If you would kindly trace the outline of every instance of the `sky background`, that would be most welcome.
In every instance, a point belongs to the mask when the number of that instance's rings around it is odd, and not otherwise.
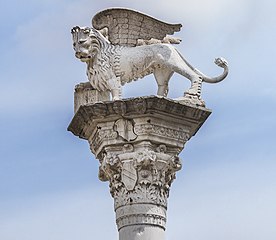
[[[276,240],[276,146],[275,142],[276,124],[276,90],[275,67],[276,17],[275,12],[276,4],[275,0],[169,0],[138,1],[117,0],[39,0],[10,0],[0,2],[0,27],[1,31],[0,62],[0,240],[67,240],[118,239],[113,208],[113,201],[109,193],[108,183],[98,181],[98,163],[90,152],[87,142],[76,137],[66,130],[73,116],[73,90],[77,83],[86,81],[85,65],[76,59],[73,52],[70,30],[75,25],[90,26],[92,16],[97,12],[108,7],[126,7],[138,10],[168,22],[183,24],[182,32],[175,34],[183,40],[177,48],[191,64],[206,74],[213,76],[222,72],[213,62],[214,58],[222,56],[229,61],[230,73],[226,80],[215,85],[203,84],[203,98],[213,113],[197,134],[187,144],[181,155],[183,166],[171,188],[168,210],[167,239],[208,240]],[[123,97],[150,95],[155,94],[157,88],[152,76],[123,87]],[[175,74],[171,80],[169,98],[180,97],[189,85],[189,81]]]

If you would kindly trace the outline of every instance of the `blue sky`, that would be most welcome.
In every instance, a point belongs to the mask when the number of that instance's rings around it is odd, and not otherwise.
[[[88,143],[72,135],[66,129],[73,115],[73,89],[77,83],[86,81],[85,65],[74,58],[70,30],[75,25],[90,26],[92,16],[98,11],[108,7],[126,7],[135,9],[172,23],[183,23],[182,31],[176,35],[183,40],[177,49],[197,68],[209,75],[215,75],[221,72],[213,63],[215,57],[223,56],[229,61],[230,73],[226,80],[216,85],[203,84],[203,98],[213,113],[194,138],[189,141],[181,155],[184,165],[172,187],[169,201],[167,239],[212,240],[261,240],[274,240],[276,236],[276,150],[275,146],[276,112],[276,85],[274,69],[276,52],[275,0],[202,0],[140,1],[48,0],[9,0],[1,3],[0,12],[1,39],[0,50],[0,79],[1,83],[0,96],[0,239],[7,240],[116,239],[117,233],[114,216],[112,199],[109,193],[108,184],[98,181],[98,163],[89,151]],[[123,97],[150,95],[156,92],[155,82],[152,77],[124,86]],[[188,86],[188,81],[180,76],[174,75],[170,83],[170,98],[180,97]]]

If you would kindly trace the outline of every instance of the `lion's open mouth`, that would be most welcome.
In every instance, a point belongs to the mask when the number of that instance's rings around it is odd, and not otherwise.
[[[79,52],[78,52],[74,55],[82,61],[89,61],[92,57],[89,55],[84,54]]]
[[[80,56],[80,59],[91,59],[91,56]]]

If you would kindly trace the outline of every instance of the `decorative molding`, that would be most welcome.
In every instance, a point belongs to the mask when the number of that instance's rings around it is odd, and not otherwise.
[[[97,149],[98,149],[103,142],[103,141],[107,140],[116,139],[118,135],[118,133],[112,128],[103,129],[100,127],[98,127],[95,134],[93,135],[91,139],[89,139],[90,145],[90,147],[93,153]]]
[[[151,123],[147,123],[143,124],[139,124],[141,125],[135,124],[134,131],[137,135],[148,134],[152,134],[167,137],[175,139],[183,140],[185,142],[189,140],[190,136],[189,131],[187,130],[179,129],[175,129],[163,126],[156,125]]]
[[[116,218],[116,222],[118,230],[119,230],[124,227],[134,225],[148,225],[157,226],[163,228],[165,231],[166,222],[166,218],[158,215],[148,214],[130,214],[117,219]]]
[[[184,132],[187,128],[190,134],[190,137],[194,135],[200,127],[202,123],[206,120],[211,113],[211,110],[201,107],[196,107],[184,102],[180,103],[170,99],[157,97],[157,96],[146,97],[132,98],[119,101],[97,103],[93,104],[80,106],[68,128],[72,133],[80,137],[88,140],[94,133],[94,129],[97,125],[95,121],[102,123],[117,120],[124,116],[135,121],[138,116],[138,118],[152,116],[158,116],[167,123],[161,125],[173,129],[172,125],[179,126]],[[140,102],[141,107],[138,106]]]
[[[148,204],[144,203],[145,204],[137,204],[127,205],[120,207],[116,209],[116,218],[120,218],[126,215],[129,215],[134,213],[139,214],[149,214],[158,215],[166,218],[166,210],[164,207],[157,205],[152,204]]]
[[[136,112],[138,112],[142,114],[146,112],[147,108],[147,104],[144,98],[136,98],[134,101],[134,105],[133,105]]]
[[[117,100],[119,101],[114,101],[113,108],[114,112],[118,114],[123,116],[123,114],[124,116],[127,110],[126,105],[127,104],[123,101]]]

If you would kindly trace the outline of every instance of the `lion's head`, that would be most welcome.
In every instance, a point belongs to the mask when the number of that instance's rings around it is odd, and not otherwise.
[[[108,84],[108,80],[116,77],[113,71],[113,63],[110,59],[116,54],[117,47],[110,44],[109,42],[100,32],[93,28],[84,27],[80,27],[76,26],[71,31],[73,38],[73,47],[75,51],[75,56],[83,62],[87,62],[87,72],[88,78],[92,86],[97,90],[104,91],[111,88]]]
[[[81,27],[75,26],[71,31],[73,38],[73,47],[75,51],[75,56],[83,62],[89,62],[89,61],[94,59],[97,54],[100,50],[99,33],[95,30],[91,28],[85,27]]]

